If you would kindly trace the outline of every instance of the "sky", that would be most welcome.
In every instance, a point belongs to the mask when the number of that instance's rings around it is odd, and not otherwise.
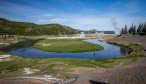
[[[145,12],[146,4],[146,0],[0,0],[0,16],[1,18],[5,18],[11,20],[25,22],[31,22],[39,24],[44,24],[57,23],[69,26],[78,29],[82,30],[86,30],[95,29],[100,31],[109,30],[121,29],[125,24],[129,26],[133,25],[131,24],[137,25],[142,22],[146,22],[146,10]]]

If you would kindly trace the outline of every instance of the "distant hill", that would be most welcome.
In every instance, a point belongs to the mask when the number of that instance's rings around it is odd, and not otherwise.
[[[115,34],[115,32],[113,31],[103,31],[105,35],[106,34]]]
[[[97,32],[97,30],[96,29],[92,29],[84,32],[88,34],[93,34]]]
[[[86,31],[82,31],[85,32],[87,34],[92,34],[104,32],[102,33],[106,34],[115,34],[114,31],[99,31],[95,29],[91,29],[91,30]]]
[[[4,18],[0,18],[0,35],[67,35],[79,33],[79,30],[71,28],[71,27],[59,24],[38,24],[27,22],[22,22],[10,21]]]

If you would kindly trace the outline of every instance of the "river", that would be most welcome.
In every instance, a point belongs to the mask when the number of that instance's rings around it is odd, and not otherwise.
[[[96,51],[92,52],[88,52],[74,53],[63,53],[49,52],[40,50],[30,47],[26,47],[13,50],[8,51],[8,53],[13,55],[25,57],[36,58],[80,58],[95,59],[99,60],[102,59],[106,59],[117,58],[119,57],[128,55],[130,51],[129,50],[128,48],[124,47],[111,44],[108,43],[103,41],[99,41],[94,39],[87,39],[83,41],[85,41],[91,43],[100,45],[104,47],[104,50]]]

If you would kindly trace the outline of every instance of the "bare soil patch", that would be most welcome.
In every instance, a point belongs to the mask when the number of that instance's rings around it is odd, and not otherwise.
[[[25,79],[21,78],[23,79],[0,79],[0,84],[52,84],[46,81],[42,80],[29,79]]]
[[[111,83],[109,84],[146,84],[146,57],[144,57],[142,58],[136,62],[123,67],[109,68],[108,69],[104,68],[99,68],[101,69],[97,68],[98,69],[94,68],[75,68],[75,70],[74,74],[78,74],[79,76],[79,77],[76,82],[73,83],[76,84],[95,84],[90,82],[92,81],[90,80],[95,81],[100,84],[104,84],[104,81],[107,81]]]

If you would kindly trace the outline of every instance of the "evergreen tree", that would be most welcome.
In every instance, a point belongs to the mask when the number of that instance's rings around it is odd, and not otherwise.
[[[141,31],[140,35],[144,35],[144,24],[142,23],[141,27]]]
[[[123,32],[123,34],[128,34],[127,25],[125,25]]]
[[[134,35],[135,34],[137,33],[136,26],[132,24],[132,25],[129,29],[129,33]]]
[[[137,33],[136,30],[136,26],[134,25],[132,32],[132,34],[136,34]]]
[[[133,34],[133,27],[134,29],[133,23],[131,27],[130,27],[128,32],[130,33],[128,34]]]
[[[120,34],[120,35],[124,34],[124,29],[122,27]]]
[[[143,25],[143,23],[140,23],[138,27],[136,29],[136,26],[132,24],[132,26],[128,29],[127,30],[127,25],[125,25],[125,27],[121,29],[121,34],[120,32],[121,36],[123,34],[129,34],[136,35],[134,34],[141,35],[146,35],[146,21]]]
[[[144,36],[145,34],[146,36],[146,21],[145,23],[142,30]]]
[[[140,35],[142,31],[141,32],[142,24],[140,23],[137,29],[137,34]]]

